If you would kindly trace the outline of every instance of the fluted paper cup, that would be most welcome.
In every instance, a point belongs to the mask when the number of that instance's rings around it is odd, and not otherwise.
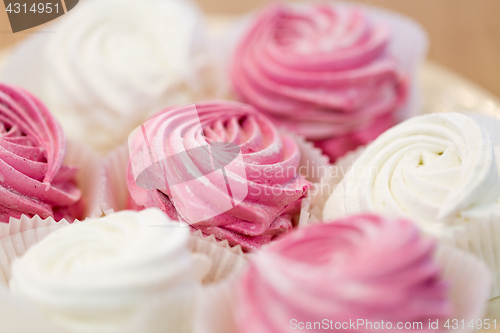
[[[191,235],[188,244],[190,248],[193,252],[204,254],[210,258],[212,263],[210,270],[204,278],[202,282],[205,284],[214,284],[229,279],[242,272],[247,265],[247,261],[246,256],[243,252],[241,246],[231,247],[227,240],[223,241],[218,241],[213,235],[205,236],[199,230]]]
[[[303,226],[317,223],[322,220],[322,214],[324,206],[327,200],[342,180],[349,170],[354,161],[364,150],[365,146],[361,146],[356,149],[348,153],[344,156],[338,159],[333,165],[327,166],[325,174],[324,172],[318,181],[314,183],[307,196],[302,202],[299,222],[299,226]]]
[[[69,140],[67,143],[67,150],[65,160],[66,165],[75,165],[79,167],[76,179],[78,187],[81,189],[83,198],[85,205],[85,209],[83,218],[92,217],[98,217],[102,215],[102,212],[99,206],[99,196],[100,188],[102,185],[102,160],[98,153],[89,147],[79,143]]]
[[[449,326],[453,326],[451,320],[456,319],[459,321],[464,320],[466,325],[456,330],[450,330],[457,332],[469,332],[476,331],[467,325],[472,320],[482,319],[485,314],[491,289],[492,275],[487,266],[481,260],[466,252],[449,246],[441,245],[436,252],[436,259],[442,270],[443,278],[450,283],[450,290],[449,295],[453,304],[453,311]],[[445,322],[440,324],[442,328]]]
[[[195,314],[194,328],[193,333],[237,333],[234,310],[237,305],[235,297],[239,274],[222,282],[207,286],[201,290],[198,305]]]
[[[111,152],[104,158],[103,165],[103,185],[100,189],[99,198],[99,206],[104,212],[113,211],[120,211],[128,208],[128,201],[131,200],[126,179],[127,168],[129,161],[129,156],[128,143],[120,146]]]

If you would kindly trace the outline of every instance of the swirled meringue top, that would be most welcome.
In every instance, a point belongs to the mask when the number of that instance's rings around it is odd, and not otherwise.
[[[395,123],[393,114],[406,101],[408,81],[399,68],[398,62],[387,50],[392,35],[386,26],[372,23],[366,12],[360,8],[321,4],[295,6],[279,4],[267,7],[256,19],[238,45],[232,62],[231,75],[234,88],[243,100],[271,116],[280,123],[312,140],[321,141],[321,146],[334,158],[361,144],[366,144]]]
[[[213,234],[220,239],[227,239],[231,245],[239,244],[246,250],[257,248],[292,228],[292,217],[299,211],[301,201],[311,184],[298,175],[300,152],[295,141],[287,135],[280,133],[270,121],[250,106],[234,102],[219,101],[202,103],[167,110],[147,122],[138,132],[138,137],[131,135],[129,140],[130,160],[127,181],[131,195],[136,204],[145,207],[159,207],[173,218],[186,221],[206,234]],[[170,156],[173,163],[174,174],[185,181],[173,181],[170,173],[161,185],[147,189],[137,183],[138,176],[133,169],[152,158],[159,162]],[[230,143],[238,149],[238,157],[227,163],[222,155],[213,153],[211,158],[196,152],[198,148],[207,145],[214,151],[221,143]],[[145,149],[142,134],[147,132],[150,147]],[[214,170],[213,163],[223,165],[225,170]]]
[[[201,281],[197,276],[192,255],[187,246],[189,232],[187,227],[182,227],[177,223],[173,224],[164,213],[157,209],[150,209],[139,212],[123,211],[98,219],[94,219],[64,227],[50,234],[40,242],[29,248],[27,252],[13,263],[10,284],[11,291],[28,299],[45,311],[53,320],[78,332],[122,332],[114,329],[125,326],[142,305],[149,305],[148,311],[153,311],[154,299],[160,296],[164,302],[161,315],[163,319],[169,317],[169,313],[178,313],[176,307],[188,312],[192,310],[193,293]],[[189,313],[183,313],[184,317],[169,323],[171,330],[183,332],[180,328],[189,317]],[[144,325],[144,332],[149,332],[148,325]]]
[[[500,183],[499,168],[500,158],[496,153],[489,134],[471,118],[458,113],[444,113],[425,115],[412,118],[388,130],[373,142],[354,163],[346,176],[343,189],[330,197],[325,207],[324,218],[330,218],[337,214],[331,207],[340,207],[340,213],[379,212],[396,216],[410,216],[418,221],[429,232],[439,232],[446,226],[464,223],[473,218],[488,218],[490,214],[500,214]]]
[[[358,322],[356,320],[393,322],[395,328],[397,322],[423,322],[423,331],[428,332],[428,320],[445,318],[451,314],[451,303],[447,297],[448,286],[440,277],[439,266],[433,261],[434,241],[420,237],[418,229],[411,222],[404,220],[389,220],[373,215],[358,215],[328,223],[302,228],[273,243],[254,256],[239,286],[238,302],[236,308],[238,325],[241,333],[261,332],[265,333],[290,332],[291,318],[303,323],[312,322],[321,322],[326,318],[334,322]],[[359,330],[363,332],[368,331],[362,326]],[[316,327],[312,332],[322,331]]]
[[[76,10],[72,10],[49,28],[57,33],[49,34],[39,34],[29,39],[14,52],[1,76],[2,80],[24,87],[39,96],[49,107],[61,123],[66,133],[79,142],[86,142],[98,150],[105,151],[125,141],[129,133],[144,120],[164,107],[212,97],[219,88],[218,67],[198,9],[188,0],[95,0],[80,2]]]
[[[10,217],[20,218],[22,214],[33,216],[37,214],[43,218],[53,217],[57,220],[64,218],[72,220],[81,216],[81,192],[75,184],[76,167],[62,165],[67,147],[64,135],[59,125],[44,105],[36,98],[26,91],[0,83],[0,222],[8,222]]]

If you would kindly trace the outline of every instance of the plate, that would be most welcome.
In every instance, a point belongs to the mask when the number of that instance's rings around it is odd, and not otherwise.
[[[500,99],[480,87],[457,74],[435,63],[427,61],[421,68],[419,75],[419,80],[423,98],[423,113],[446,112],[456,111],[465,112],[478,112],[495,117],[500,118]]]

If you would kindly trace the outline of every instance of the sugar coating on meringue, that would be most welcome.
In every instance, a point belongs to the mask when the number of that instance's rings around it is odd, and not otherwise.
[[[74,166],[68,166],[63,164],[66,151],[66,139],[60,126],[45,106],[35,97],[23,89],[17,88],[0,83],[0,222],[9,222],[9,217],[20,218],[22,214],[30,216],[38,215],[43,218],[52,217],[58,220],[65,218],[70,221],[80,217],[83,212],[83,203],[81,199],[81,192],[76,185],[75,179],[78,168]]]
[[[168,213],[172,218],[185,221],[205,234],[212,234],[220,240],[228,240],[231,245],[241,245],[246,251],[270,242],[275,237],[292,229],[294,215],[298,213],[302,200],[311,184],[301,177],[297,171],[300,160],[300,151],[295,141],[289,136],[280,132],[269,120],[250,106],[234,102],[221,101],[201,103],[167,110],[151,119],[131,134],[129,139],[130,159],[127,176],[127,182],[134,205],[145,207],[157,207]],[[151,177],[158,181],[150,187],[141,185],[139,171],[145,170],[152,161],[170,161],[160,166],[157,171],[151,171]],[[235,156],[228,159],[227,147],[223,147],[224,142],[238,148]]]
[[[323,217],[327,219],[346,214],[365,212],[378,212],[395,216],[405,216],[412,217],[426,230],[433,233],[441,233],[449,226],[461,225],[474,220],[489,219],[490,215],[500,216],[500,157],[492,143],[490,135],[470,117],[457,113],[445,113],[425,115],[412,118],[388,130],[367,147],[354,163],[339,187],[328,200],[324,208]]]
[[[150,312],[152,321],[143,325],[143,332],[165,332],[165,323],[176,332],[189,332],[191,314],[193,310],[196,290],[200,285],[202,267],[196,267],[194,258],[187,246],[189,229],[171,221],[164,213],[157,209],[148,209],[140,212],[124,211],[61,228],[34,245],[22,256],[13,263],[9,287],[13,293],[24,297],[36,305],[58,324],[71,328],[76,332],[125,332],[129,323],[143,311]]]
[[[234,55],[231,67],[231,77],[234,88],[241,99],[269,115],[274,121],[312,140],[334,160],[360,145],[366,144],[397,122],[396,114],[406,102],[409,81],[396,58],[388,51],[392,33],[387,26],[372,22],[367,11],[356,7],[325,4],[310,4],[296,6],[280,4],[268,6],[260,13],[239,43]]]
[[[81,2],[77,9],[68,13],[49,28],[56,34],[35,34],[14,51],[0,76],[2,80],[24,87],[37,95],[48,105],[70,137],[90,145],[103,153],[126,141],[128,134],[143,121],[153,114],[166,107],[208,98],[220,94],[221,84],[219,66],[211,43],[205,34],[206,30],[201,14],[191,2],[184,0],[99,0]]]
[[[442,280],[439,266],[433,259],[435,245],[432,240],[421,237],[413,223],[405,220],[390,220],[373,215],[361,215],[349,217],[329,223],[315,225],[300,229],[271,244],[254,256],[239,285],[236,310],[239,332],[246,333],[260,332],[264,333],[291,332],[294,324],[319,322],[323,325],[326,318],[328,325],[352,321],[357,324],[359,319],[366,321],[390,324],[394,330],[398,322],[422,323],[422,331],[429,332],[428,322],[446,318],[451,315],[452,305],[448,297],[448,283]],[[373,331],[362,325],[355,329],[364,332]],[[324,327],[316,327],[311,332],[320,332]]]

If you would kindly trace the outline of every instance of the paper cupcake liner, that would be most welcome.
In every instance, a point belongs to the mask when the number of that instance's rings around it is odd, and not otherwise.
[[[56,222],[50,218],[42,221],[38,216],[33,219],[34,224],[46,224],[45,226],[29,229],[12,234],[0,240],[0,271],[1,269],[0,281],[2,284],[7,285],[11,275],[11,265],[14,259],[23,255],[30,247],[39,242],[52,232],[70,224],[66,221]],[[22,217],[23,222],[27,222],[28,217]]]
[[[99,206],[99,195],[101,184],[101,160],[98,154],[92,150],[92,149],[74,142],[68,141],[66,146],[68,147],[64,163],[67,165],[77,165],[79,169],[76,179],[78,187],[82,192],[82,199],[84,200],[85,208],[83,218],[92,217],[98,217],[103,214]],[[38,216],[31,218],[24,215],[19,219],[10,217],[9,223],[0,223],[0,239],[13,234],[32,229],[47,226],[60,224],[55,222],[52,218],[42,219]],[[62,220],[61,223],[69,223],[65,220]]]
[[[285,129],[280,129],[280,132],[289,136],[295,141],[301,154],[298,171],[304,178],[312,183],[318,183],[328,172],[330,165],[328,156],[324,155],[321,149],[314,146],[312,142],[308,141],[303,137],[297,134],[290,132]]]
[[[473,112],[466,110],[467,111],[460,110],[456,110],[457,112],[461,112],[468,116],[472,118],[489,133],[492,139],[493,145],[500,146],[500,121],[498,118],[486,115],[482,113],[478,109],[478,112]]]
[[[204,285],[199,294],[197,307],[195,313],[193,333],[235,333],[237,331],[234,319],[235,289],[240,276],[248,264],[247,258],[252,255],[247,255],[243,253],[241,246],[231,247],[227,240],[220,242],[212,235],[208,236],[204,236],[201,231],[191,234],[191,236],[188,244],[193,252],[206,254],[211,260],[212,264],[211,269],[202,281]]]
[[[317,196],[314,194],[319,192],[317,190],[324,188],[324,182],[331,173],[334,167],[329,162],[329,157],[323,154],[322,150],[314,145],[312,142],[308,141],[303,137],[294,133],[291,133],[284,129],[279,129],[284,133],[291,136],[297,144],[301,153],[301,160],[299,166],[299,172],[304,178],[312,183],[311,187],[305,198],[301,201],[301,209],[298,216],[298,227],[305,225],[304,221],[308,220],[309,208],[311,206],[312,198]]]
[[[441,243],[458,248],[471,254],[480,259],[488,268],[492,273],[492,288],[490,298],[500,297],[500,217],[496,216],[492,216],[489,218],[471,220],[463,226],[449,227],[445,230],[445,235],[440,237]]]
[[[471,320],[482,319],[485,314],[488,303],[487,302],[490,292],[492,278],[489,270],[485,264],[470,254],[450,246],[440,245],[436,251],[435,258],[442,270],[442,276],[450,285],[449,296],[453,304],[453,310],[451,320],[456,319],[460,321],[464,318],[466,326],[452,331],[459,332],[475,331],[467,326]],[[440,323],[442,328],[444,323]]]
[[[64,219],[58,222],[57,222],[51,217],[43,219],[37,215],[31,218],[23,214],[20,219],[10,218],[9,223],[0,223],[0,235],[2,235],[1,239],[5,238],[9,236],[14,235],[28,231],[36,229],[43,230],[41,229],[45,227],[49,227],[45,230],[53,230],[49,228],[57,228],[62,225],[68,225],[71,223]],[[79,222],[77,219],[71,222]],[[28,243],[29,246],[34,243]],[[42,239],[38,239],[39,242]]]
[[[233,333],[238,332],[236,327],[234,310],[236,305],[235,297],[238,280],[238,276],[234,276],[221,283],[214,284],[204,287],[200,293],[198,305],[195,314],[193,333]]]
[[[64,163],[68,165],[75,165],[79,167],[79,171],[76,178],[77,184],[82,192],[82,196],[85,201],[85,210],[83,218],[92,217],[98,217],[102,215],[102,212],[99,206],[99,194],[102,183],[102,158],[91,148],[68,139],[67,146],[67,150]]]
[[[192,252],[205,254],[211,259],[212,265],[209,272],[202,281],[205,284],[214,284],[228,279],[240,273],[246,268],[247,264],[246,256],[243,252],[241,246],[231,247],[227,240],[219,241],[212,235],[208,236],[204,236],[200,230],[199,230],[191,234],[188,244]]]
[[[322,221],[322,216],[323,208],[327,200],[333,192],[335,188],[342,180],[355,160],[364,150],[366,146],[361,146],[350,152],[337,160],[335,164],[328,167],[326,173],[322,175],[318,182],[314,183],[310,191],[305,199],[303,199],[301,209],[299,221],[299,226],[304,226],[310,224],[314,224]]]
[[[129,196],[129,192],[126,179],[127,166],[129,161],[129,155],[128,144],[124,144],[115,149],[106,156],[103,161],[103,180],[102,178],[103,185],[100,189],[99,198],[99,207],[105,212],[122,210],[127,209],[127,203]]]
[[[399,120],[403,120],[416,115],[421,114],[422,99],[418,82],[417,72],[420,66],[424,61],[428,51],[429,43],[427,35],[420,24],[410,18],[388,10],[362,4],[350,4],[345,2],[341,2],[341,6],[352,7],[363,7],[368,13],[370,18],[376,23],[383,24],[389,27],[392,37],[389,47],[390,53],[394,55],[398,60],[403,69],[409,74],[411,89],[409,92],[408,103],[398,112]]]

